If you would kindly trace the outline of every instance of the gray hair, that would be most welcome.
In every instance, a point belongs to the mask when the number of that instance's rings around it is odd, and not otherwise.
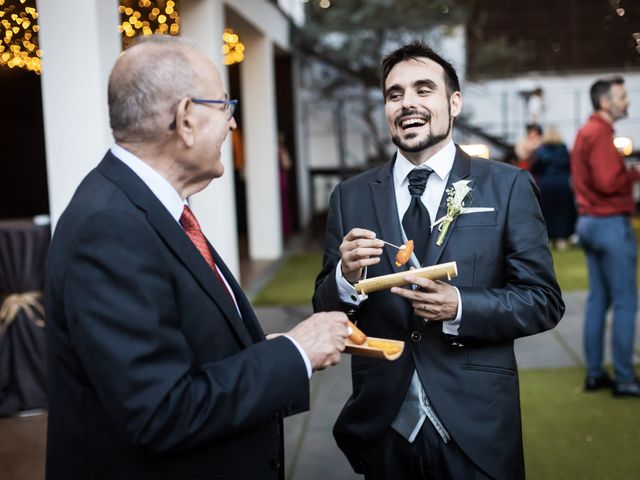
[[[168,133],[171,118],[177,105],[182,98],[202,96],[200,91],[203,87],[203,81],[193,64],[193,58],[188,55],[188,50],[197,51],[192,43],[174,37],[154,35],[146,37],[135,43],[119,58],[110,75],[108,89],[108,101],[110,124],[115,139],[119,141],[139,142],[152,140]]]

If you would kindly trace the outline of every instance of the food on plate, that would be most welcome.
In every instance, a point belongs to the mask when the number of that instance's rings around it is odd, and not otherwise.
[[[378,339],[368,339],[367,344],[369,347],[376,348],[383,350],[387,355],[393,355],[401,351],[401,347],[398,343],[386,341]]]
[[[348,321],[349,336],[348,338],[354,343],[358,345],[364,344],[367,340],[367,336],[359,329],[352,322]]]
[[[411,256],[413,252],[414,248],[414,244],[413,240],[408,240],[405,244],[401,246],[396,255],[395,260],[395,265],[399,267],[407,263]]]

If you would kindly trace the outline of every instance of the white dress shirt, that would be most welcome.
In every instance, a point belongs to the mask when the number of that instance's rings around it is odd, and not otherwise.
[[[150,166],[132,153],[115,143],[111,148],[111,152],[115,156],[131,169],[147,186],[181,227],[180,220],[185,205],[188,205],[187,200],[182,198],[169,181]],[[307,371],[309,379],[312,373],[311,364],[307,355],[298,343],[291,336],[283,335],[287,338],[294,344],[300,353],[304,361]],[[241,316],[237,301],[229,284],[224,276],[216,264],[216,268],[220,277],[224,283],[234,302],[239,315]]]
[[[437,219],[436,217],[455,157],[456,151],[455,144],[451,140],[447,145],[425,162],[417,167],[407,159],[398,150],[393,170],[393,178],[398,217],[400,223],[411,201],[411,195],[408,188],[408,175],[412,169],[430,167],[434,172],[429,176],[425,190],[422,196],[422,201],[428,211],[432,223]],[[364,294],[358,294],[353,286],[342,276],[341,259],[336,270],[336,280],[340,298],[343,302],[358,305],[368,297]],[[448,334],[457,335],[460,325],[462,308],[459,290],[455,287],[458,297],[458,306],[456,318],[443,322],[443,332]],[[362,276],[366,279],[366,268]]]

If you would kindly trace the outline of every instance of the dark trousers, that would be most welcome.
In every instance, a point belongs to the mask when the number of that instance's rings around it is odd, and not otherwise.
[[[426,419],[414,442],[410,443],[393,429],[389,427],[378,445],[368,452],[363,459],[365,464],[364,469],[366,480],[487,480],[491,478],[478,468],[452,440],[445,444],[431,423]]]

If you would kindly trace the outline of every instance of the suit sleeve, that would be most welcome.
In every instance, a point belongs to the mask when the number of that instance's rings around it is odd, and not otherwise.
[[[338,185],[331,194],[329,211],[326,222],[325,248],[323,256],[323,265],[321,271],[316,279],[315,290],[313,298],[313,303],[314,311],[342,311],[346,312],[354,307],[353,305],[343,302],[340,297],[336,280],[336,268],[340,260],[339,247],[346,233],[343,224],[341,209],[341,185]]]
[[[181,319],[177,317],[177,302],[189,300],[176,298],[172,285],[177,280],[163,262],[154,233],[140,218],[114,211],[93,216],[80,228],[65,276],[64,291],[70,338],[91,383],[98,393],[113,423],[128,442],[153,452],[166,452],[191,448],[268,422],[280,415],[288,415],[309,409],[308,379],[303,361],[293,343],[283,337],[258,343],[229,357],[202,365],[197,363],[180,328]],[[200,291],[194,291],[194,295],[205,295]]]
[[[538,333],[553,328],[560,320],[564,312],[564,305],[553,267],[553,260],[549,250],[546,230],[537,199],[537,190],[530,175],[521,170],[515,178],[506,207],[506,222],[503,243],[506,284],[500,288],[460,287],[462,307],[462,317],[458,340],[465,341],[500,342]]]

